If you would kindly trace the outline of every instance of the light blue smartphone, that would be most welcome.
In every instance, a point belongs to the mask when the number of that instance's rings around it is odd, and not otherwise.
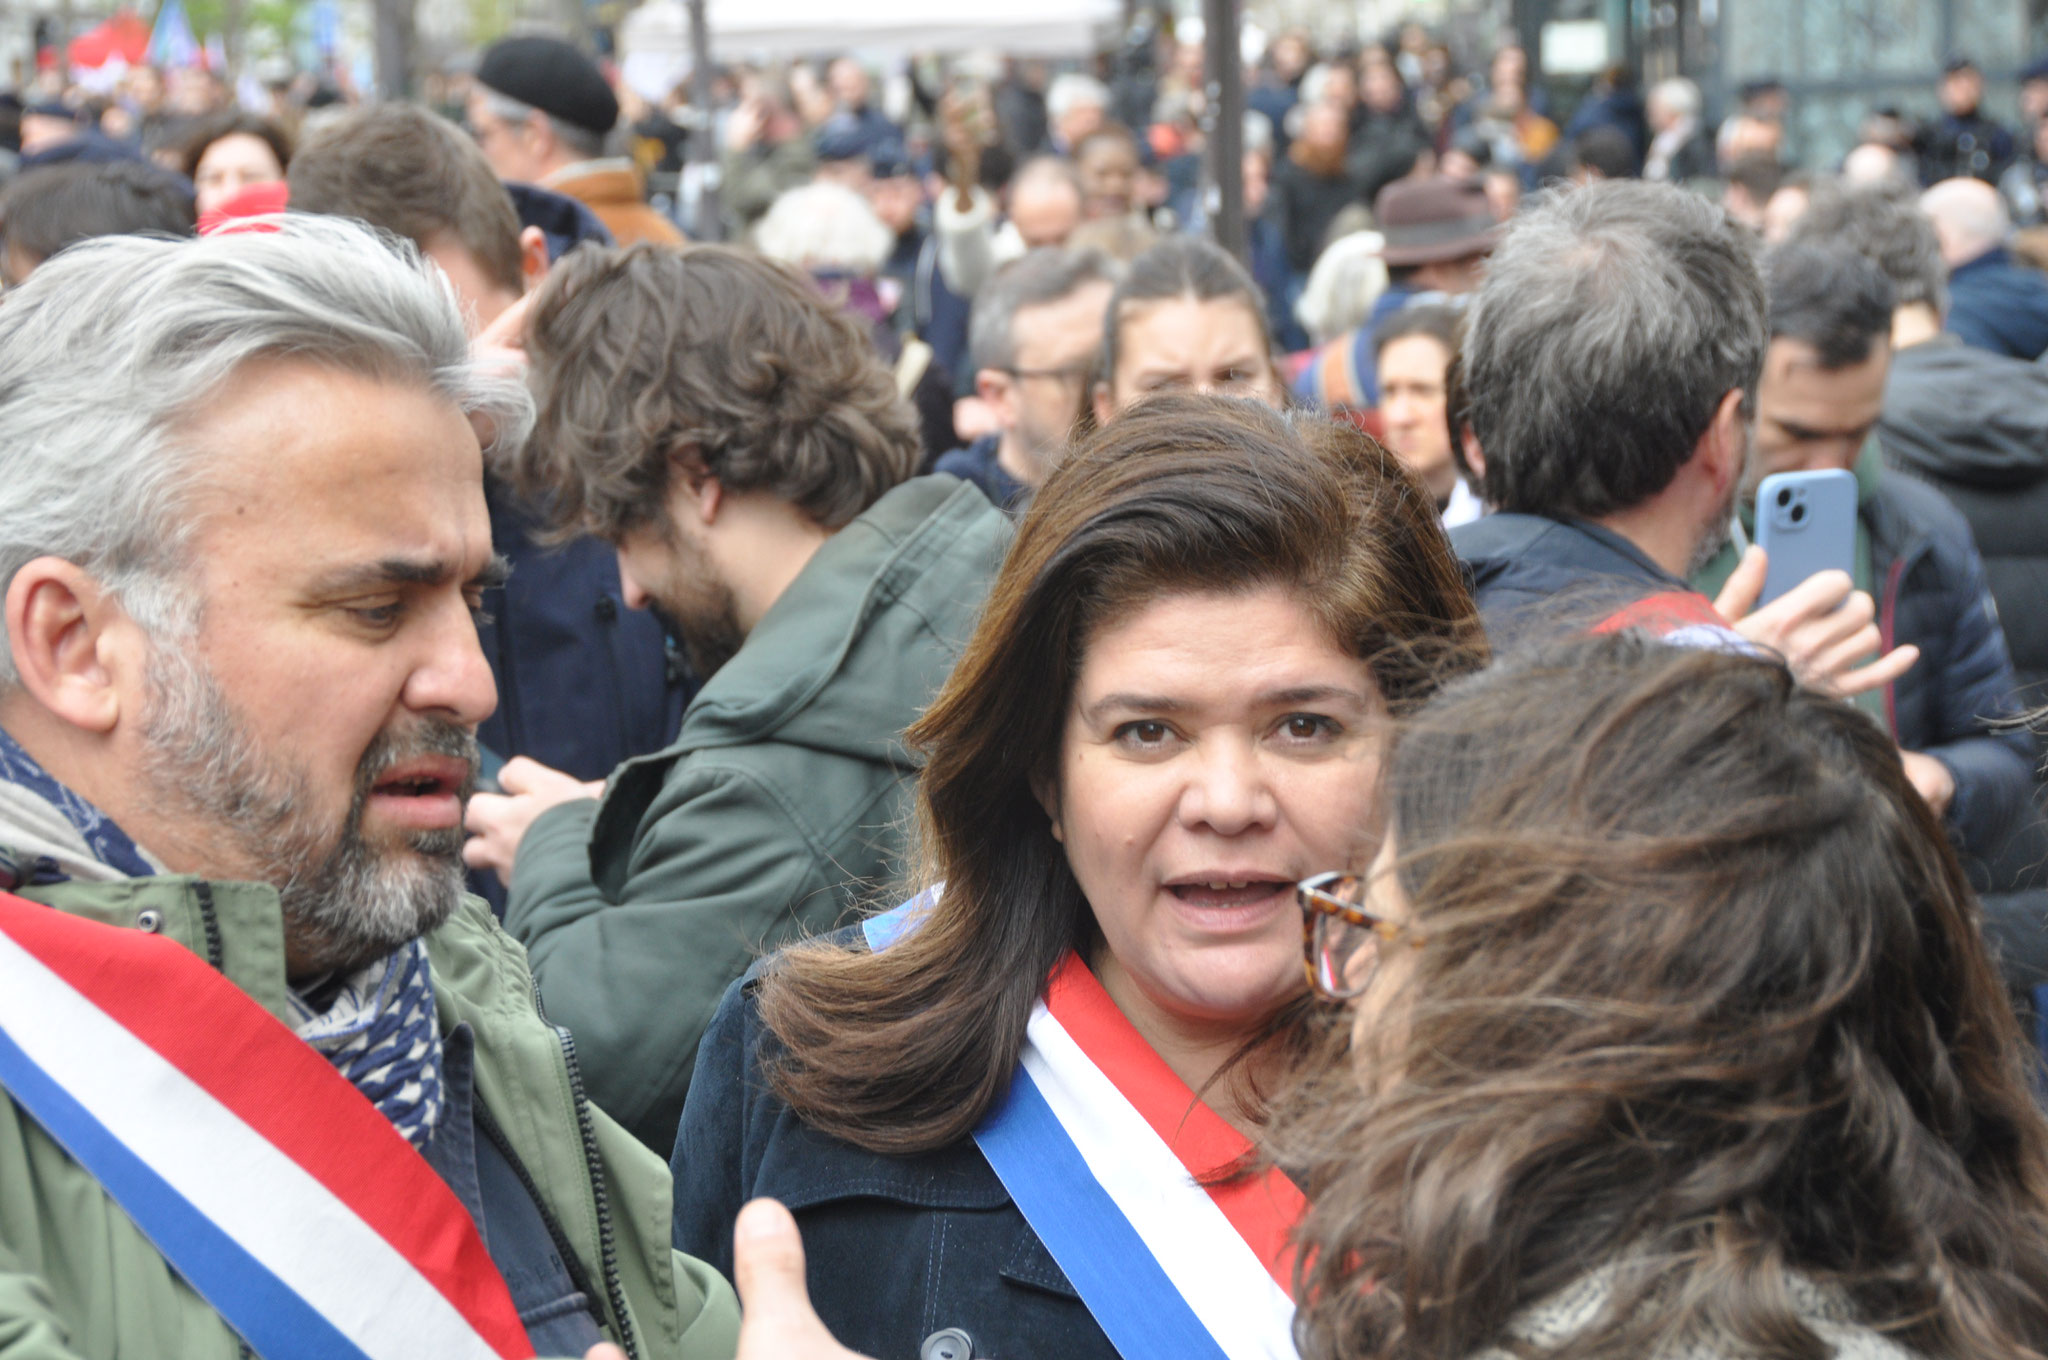
[[[1838,570],[1854,575],[1857,486],[1854,474],[1840,469],[1773,474],[1764,478],[1758,489],[1756,505],[1756,542],[1768,555],[1767,573],[1759,604],[1768,604],[1821,571]]]

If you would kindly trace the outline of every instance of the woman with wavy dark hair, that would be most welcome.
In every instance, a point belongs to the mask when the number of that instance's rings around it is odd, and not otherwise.
[[[196,126],[180,151],[180,168],[195,187],[195,211],[203,217],[254,184],[284,181],[293,151],[291,137],[273,121],[256,115],[237,111],[210,117]]]
[[[1297,1338],[1313,1360],[1536,1356],[1718,1360],[1722,1357],[2001,1360],[2048,1354],[2048,1131],[2028,1094],[2027,1050],[1979,934],[1976,906],[1946,839],[1881,730],[1847,705],[1798,688],[1782,665],[1737,654],[1680,650],[1625,635],[1576,642],[1453,685],[1397,737],[1383,802],[1391,823],[1369,876],[1326,875],[1302,885],[1313,975],[1323,989],[1356,997],[1344,1054],[1288,1099],[1273,1140],[1312,1203],[1300,1233]]]
[[[1178,395],[1135,406],[1061,462],[1035,498],[956,670],[907,740],[925,759],[918,790],[922,896],[851,933],[777,954],[730,991],[704,1039],[677,1143],[676,1243],[731,1270],[733,1214],[755,1195],[782,1199],[803,1227],[817,1312],[841,1339],[875,1357],[1280,1355],[1288,1346],[1285,1248],[1301,1199],[1287,1179],[1252,1165],[1266,1097],[1307,1031],[1293,882],[1323,862],[1370,858],[1381,820],[1373,796],[1386,722],[1427,696],[1445,665],[1477,656],[1475,614],[1427,493],[1386,450],[1354,430],[1229,399]]]

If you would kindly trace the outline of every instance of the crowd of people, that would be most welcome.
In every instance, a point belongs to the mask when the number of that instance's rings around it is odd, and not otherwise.
[[[425,104],[279,96],[269,111],[50,100],[22,110],[20,161],[0,209],[0,1360],[441,1355],[646,1360],[984,1360],[1033,1356],[1736,1360],[2048,1358],[2048,830],[2037,733],[2048,699],[2048,282],[2028,237],[2034,142],[1986,119],[1977,68],[1951,62],[1926,127],[1881,112],[1839,168],[1789,171],[1783,87],[1754,87],[1715,131],[1693,86],[1607,73],[1567,117],[1511,46],[1471,74],[1415,26],[1390,44],[1321,58],[1289,34],[1260,56],[1246,117],[1247,259],[1205,235],[1200,49],[1089,72],[909,83],[900,118],[857,62],[720,73],[716,235],[662,177],[688,138],[565,41],[508,38]],[[1773,589],[1762,480],[1817,472],[1854,487],[1848,556]],[[2048,120],[2048,65],[2023,90],[2028,117]]]

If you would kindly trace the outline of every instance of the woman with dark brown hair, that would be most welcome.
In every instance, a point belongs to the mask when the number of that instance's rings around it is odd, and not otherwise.
[[[1355,998],[1343,1054],[1290,1096],[1272,1136],[1313,1205],[1300,1232],[1297,1337],[1314,1360],[1479,1356],[2011,1360],[2048,1354],[2048,1130],[2029,1096],[2027,1050],[1980,936],[1975,904],[1947,840],[1880,729],[1846,704],[1800,689],[1776,662],[1619,636],[1575,642],[1451,686],[1397,737],[1383,802],[1390,819],[1378,862],[1364,879],[1330,874],[1302,885],[1318,987]]]
[[[1350,110],[1325,101],[1301,106],[1299,126],[1282,160],[1275,166],[1271,187],[1272,206],[1282,235],[1291,279],[1297,293],[1331,238],[1331,225],[1348,209],[1358,210],[1370,205],[1377,183],[1369,182],[1364,172],[1374,153],[1352,139]]]
[[[243,112],[231,112],[206,119],[188,136],[181,153],[181,170],[195,185],[195,210],[202,218],[252,185],[284,181],[293,151],[291,140],[285,131],[271,120]]]
[[[1268,1355],[1287,1351],[1286,1240],[1301,1202],[1291,1183],[1251,1165],[1267,1092],[1306,1031],[1293,881],[1325,862],[1366,862],[1377,840],[1376,774],[1387,720],[1424,699],[1447,662],[1476,656],[1475,614],[1426,492],[1385,449],[1348,427],[1287,419],[1254,403],[1180,395],[1136,406],[1065,459],[1035,498],[961,662],[908,741],[921,753],[919,898],[863,928],[774,956],[729,992],[702,1045],[676,1150],[676,1243],[730,1270],[733,1214],[755,1195],[782,1199],[803,1227],[817,1312],[841,1339],[874,1357]]]

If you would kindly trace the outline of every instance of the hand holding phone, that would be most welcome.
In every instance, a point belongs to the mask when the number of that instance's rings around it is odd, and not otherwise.
[[[1857,488],[1853,473],[1832,469],[1774,474],[1763,479],[1756,497],[1756,544],[1767,553],[1768,565],[1759,605],[1768,605],[1822,571],[1837,570],[1854,576]]]

